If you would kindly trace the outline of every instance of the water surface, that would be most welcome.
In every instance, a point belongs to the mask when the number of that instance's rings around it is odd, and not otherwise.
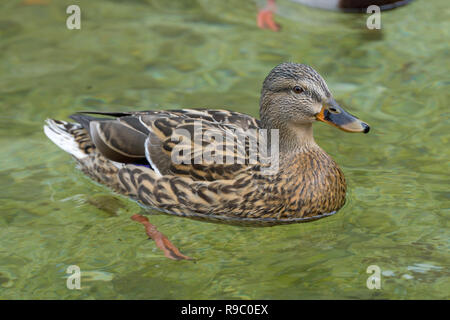
[[[19,0],[2,3],[0,14],[0,145],[3,154],[0,177],[0,299],[337,299],[418,299],[449,298],[449,142],[449,10],[447,0],[416,1],[409,6],[382,14],[382,31],[366,30],[366,16],[323,11],[280,0],[277,20],[284,27],[280,33],[257,29],[256,24],[256,3],[249,1],[105,1],[46,1],[41,5],[24,5]],[[348,182],[349,192],[346,206],[337,215],[312,223],[266,228],[249,228],[206,223],[162,215],[152,216],[150,220],[186,254],[197,258],[196,262],[167,260],[146,237],[142,226],[130,220],[132,214],[140,212],[139,206],[93,183],[74,168],[74,161],[44,136],[41,126],[47,117],[66,119],[71,113],[81,110],[137,110],[194,107],[227,108],[257,116],[260,85],[270,69],[284,61],[304,62],[316,68],[325,78],[338,101],[350,111],[371,125],[373,130],[367,135],[345,133],[323,124],[315,124],[316,141],[341,165]],[[67,6],[75,3],[82,9],[82,30],[68,30],[65,25]],[[82,271],[81,290],[67,290],[65,269],[70,265],[78,265]],[[381,290],[368,290],[366,268],[377,264],[383,272]]]

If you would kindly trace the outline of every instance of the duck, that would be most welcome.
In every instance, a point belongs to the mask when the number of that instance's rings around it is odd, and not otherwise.
[[[315,141],[313,135],[313,123],[320,121],[347,132],[369,133],[369,125],[346,111],[337,103],[321,75],[311,67],[304,64],[285,62],[274,67],[263,81],[259,104],[260,120],[240,112],[218,109],[188,109],[109,112],[95,111],[79,112],[68,117],[74,121],[47,119],[44,128],[45,135],[63,150],[72,155],[81,171],[93,180],[135,201],[150,214],[156,210],[164,214],[211,222],[250,226],[271,226],[312,221],[333,215],[345,204],[347,186],[343,172],[336,163]],[[168,257],[174,259],[188,259],[143,215],[133,215],[132,219],[143,224],[149,237],[155,240]]]
[[[321,9],[329,10],[348,13],[367,13],[367,9],[371,6],[375,5],[379,7],[380,11],[391,10],[408,4],[413,0],[319,0],[321,1],[313,0],[290,0],[300,4]],[[280,24],[276,23],[274,19],[274,14],[276,11],[276,0],[266,0],[266,5],[262,9],[258,10],[257,19],[257,24],[260,29],[268,29],[276,32],[281,30]]]

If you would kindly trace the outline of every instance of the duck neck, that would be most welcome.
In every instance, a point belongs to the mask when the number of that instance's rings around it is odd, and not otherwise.
[[[278,129],[279,139],[279,149],[280,155],[296,154],[308,150],[319,148],[315,141],[313,136],[313,132],[312,123],[296,124],[287,122],[279,123],[266,123],[264,120],[262,123],[263,128],[268,129],[270,135],[271,129]]]
[[[284,128],[280,128],[279,134],[280,136],[280,153],[299,153],[308,150],[317,148],[318,146],[315,141],[313,135],[313,130],[312,123],[302,124],[296,124],[288,123]]]

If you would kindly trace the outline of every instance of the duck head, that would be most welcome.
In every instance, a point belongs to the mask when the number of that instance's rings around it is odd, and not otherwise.
[[[274,68],[269,74],[264,81],[261,94],[260,107],[260,114],[263,127],[269,129],[279,129],[281,134],[285,131],[301,131],[306,128],[310,128],[312,123],[316,121],[321,121],[329,124],[347,132],[361,132],[366,133],[370,131],[370,126],[346,111],[335,101],[324,80],[314,69],[304,64],[286,63],[282,63]]]

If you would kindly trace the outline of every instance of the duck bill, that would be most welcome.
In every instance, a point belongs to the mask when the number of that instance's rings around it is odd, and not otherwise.
[[[370,129],[369,125],[360,120],[346,111],[341,107],[333,100],[332,100],[325,104],[324,104],[320,112],[316,115],[316,119],[334,126],[344,131],[349,132],[359,132],[368,133]]]

